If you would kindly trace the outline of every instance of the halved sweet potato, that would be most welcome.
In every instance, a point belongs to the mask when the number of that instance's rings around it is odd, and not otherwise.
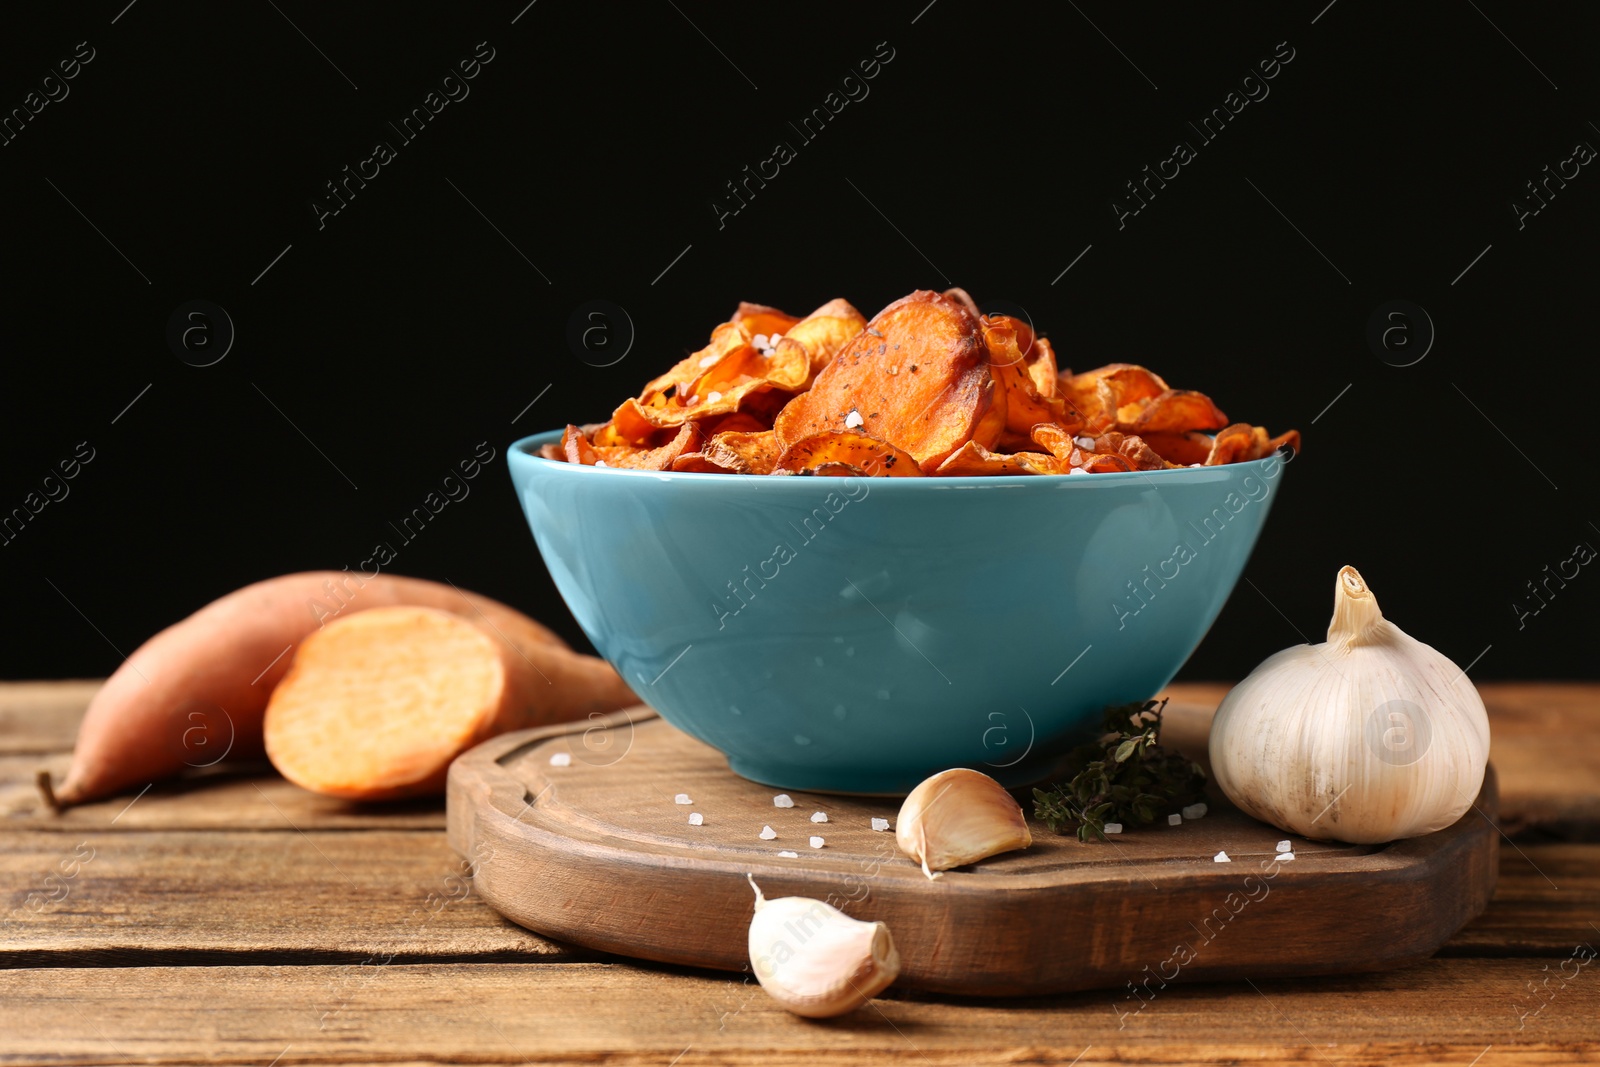
[[[986,360],[977,318],[953,299],[928,291],[917,291],[889,305],[818,374],[810,390],[794,398],[779,414],[773,426],[785,447],[817,433],[857,428],[912,455],[926,472],[973,437],[993,403],[994,386]]]
[[[923,472],[914,457],[889,443],[866,434],[850,431],[826,431],[803,439],[785,448],[775,463],[775,468],[798,473],[832,463],[847,464],[876,476],[922,476]]]

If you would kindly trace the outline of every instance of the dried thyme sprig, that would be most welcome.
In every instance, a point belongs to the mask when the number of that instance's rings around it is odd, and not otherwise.
[[[1035,816],[1059,834],[1075,826],[1079,840],[1104,839],[1106,822],[1147,826],[1163,811],[1201,799],[1206,776],[1198,764],[1159,746],[1159,736],[1165,700],[1147,702],[1106,707],[1104,714],[1104,732],[1098,740],[1079,746],[1070,757],[1070,766],[1082,766],[1070,780],[1034,790]]]

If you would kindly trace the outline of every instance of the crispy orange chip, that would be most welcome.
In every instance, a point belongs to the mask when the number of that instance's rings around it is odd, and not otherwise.
[[[923,472],[914,457],[887,442],[863,433],[848,431],[826,431],[803,439],[785,448],[776,461],[776,468],[798,472],[832,463],[847,464],[874,476],[922,476]]]
[[[670,468],[678,457],[686,452],[693,452],[701,437],[698,427],[691,423],[682,426],[676,436],[666,444],[653,449],[645,449],[626,446],[600,446],[593,449],[598,457],[595,463],[617,468],[664,470]]]
[[[970,440],[943,461],[933,473],[938,476],[969,476],[1043,474],[1064,474],[1069,469],[1063,461],[1051,455],[1034,452],[1021,452],[1010,454],[993,452]]]
[[[799,395],[780,412],[773,426],[785,446],[817,433],[857,429],[910,453],[927,472],[966,442],[990,430],[981,424],[993,403],[994,386],[979,335],[979,321],[957,302],[931,291],[918,291],[889,305],[818,374],[810,390]]]

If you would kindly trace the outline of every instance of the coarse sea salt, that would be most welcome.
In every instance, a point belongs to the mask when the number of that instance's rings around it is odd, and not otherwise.
[[[1278,842],[1276,846],[1276,851],[1280,853],[1291,852],[1293,847],[1291,841],[1286,839]]]
[[[768,825],[763,827],[759,835],[762,840],[773,840],[778,836],[774,830]]]
[[[689,814],[688,821],[690,825],[698,826],[703,825],[704,821],[703,814],[696,812]]]
[[[1213,858],[1214,862],[1223,863],[1232,861],[1225,851],[1219,851]]]
[[[852,408],[845,418],[845,427],[848,429],[853,429],[861,427],[864,423],[864,419],[857,409]]]
[[[1074,467],[1068,470],[1068,475],[1087,475],[1089,472],[1081,468]]]
[[[715,355],[707,355],[700,360],[698,366],[703,369],[707,368],[716,362],[718,357]]]
[[[718,391],[712,391],[707,394],[706,399],[707,403],[715,403],[721,399],[723,394]]]
[[[875,817],[871,819],[871,826],[874,831],[881,832],[887,832],[890,826],[889,820]]]
[[[829,821],[828,817],[825,812],[817,811],[810,816],[810,821],[814,823],[825,823]]]
[[[1174,813],[1169,815],[1167,820],[1169,825],[1174,826],[1180,825],[1183,820],[1183,815]]]
[[[1208,809],[1205,803],[1201,802],[1183,807],[1181,813],[1184,820],[1197,820],[1201,818],[1206,814]]]
[[[825,841],[823,837],[819,836],[810,836],[808,844],[814,849],[820,849],[824,847]]]
[[[1107,834],[1119,834],[1123,832],[1123,825],[1120,823],[1111,822],[1104,824],[1103,830]]]
[[[794,801],[788,794],[779,794],[773,797],[774,806],[780,808],[790,808],[794,807]]]
[[[1282,861],[1290,861],[1295,860],[1296,857],[1294,852],[1290,851],[1276,854],[1275,859]]]
[[[786,858],[798,858],[798,853],[792,851],[784,850],[777,853],[778,856]]]
[[[674,798],[675,803],[681,805],[688,805],[692,803],[692,801],[688,795],[684,793],[679,793]]]
[[[562,752],[551,755],[549,762],[550,766],[563,767],[570,766],[571,762],[571,754]]]

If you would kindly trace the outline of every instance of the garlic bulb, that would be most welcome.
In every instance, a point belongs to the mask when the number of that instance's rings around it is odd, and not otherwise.
[[[1450,826],[1468,810],[1481,788],[1489,750],[1489,727],[1484,705],[1473,684],[1450,659],[1384,620],[1374,596],[1354,568],[1346,566],[1337,575],[1335,608],[1325,645],[1298,645],[1269,657],[1223,699],[1210,730],[1211,774],[1229,799],[1254,818],[1312,839],[1375,844],[1420,835]]]
[[[799,896],[766,900],[751,876],[747,876],[756,894],[755,914],[748,931],[748,952],[759,984],[787,1010],[802,1016],[824,1019],[854,1010],[888,987],[900,973],[900,959],[886,924],[856,920],[824,902]]]
[[[1031,845],[1031,835],[1020,806],[998,782],[978,771],[957,767],[934,775],[920,783],[905,800],[896,821],[896,838],[899,848],[912,859],[920,862],[924,873],[931,879],[938,877],[934,872],[968,864],[992,855]]]

